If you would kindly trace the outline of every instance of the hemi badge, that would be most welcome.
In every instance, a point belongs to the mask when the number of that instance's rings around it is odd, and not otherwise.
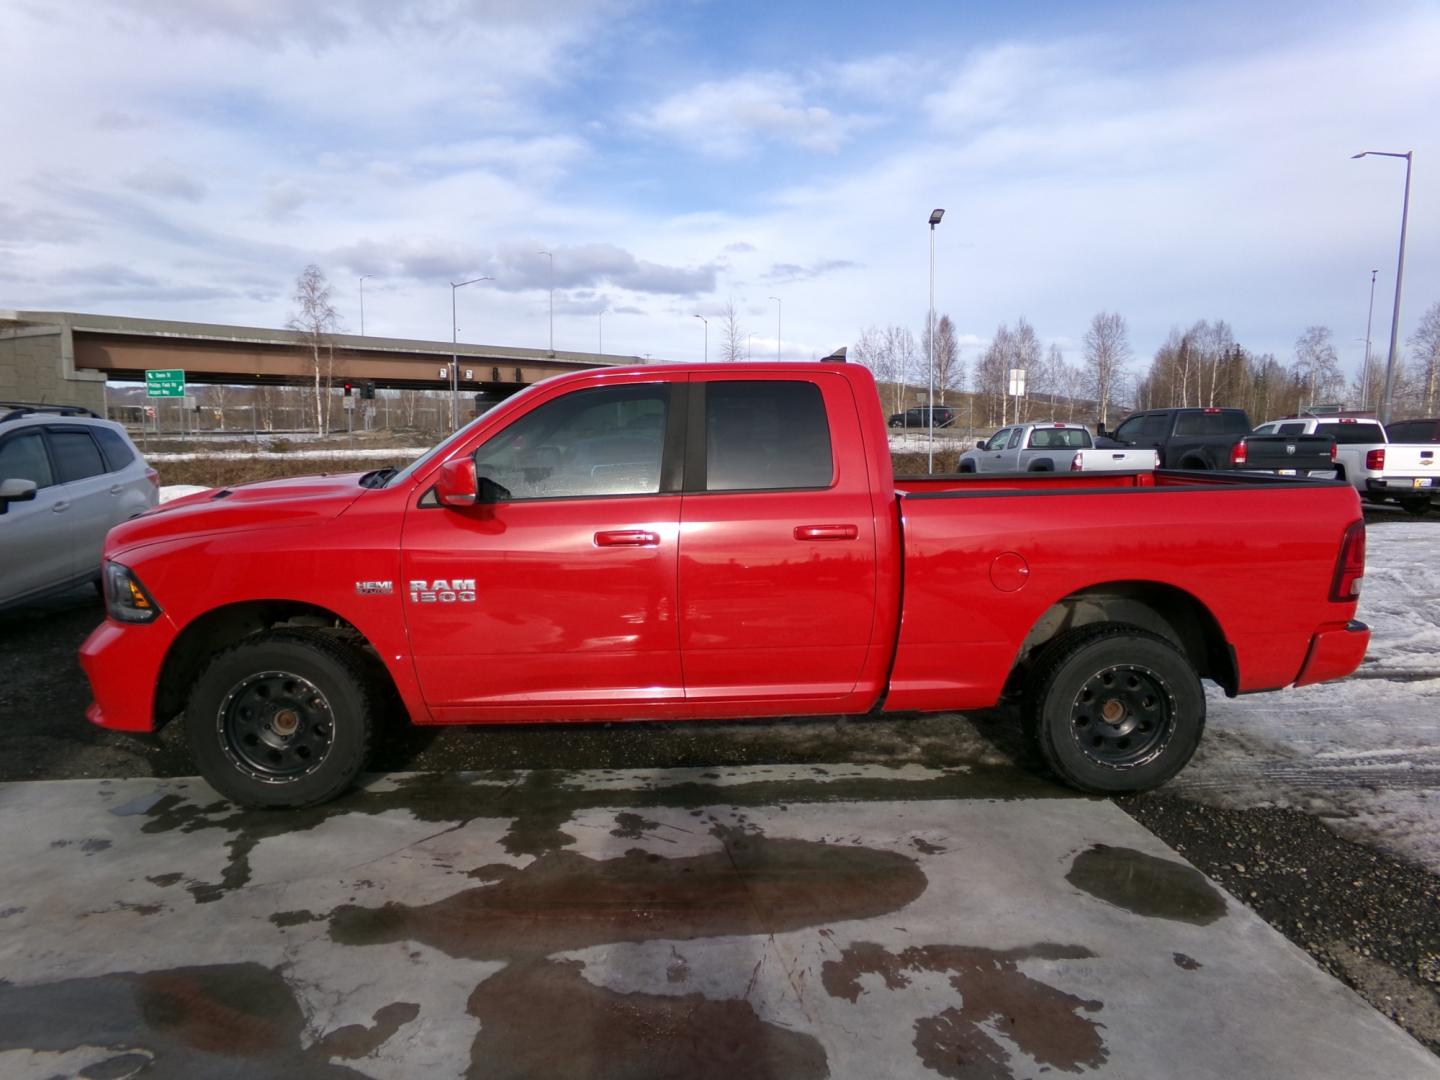
[[[393,594],[393,581],[387,580],[383,581],[356,581],[355,590],[358,595],[388,596]]]

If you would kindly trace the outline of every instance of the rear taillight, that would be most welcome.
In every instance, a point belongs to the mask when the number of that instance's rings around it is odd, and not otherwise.
[[[154,468],[146,468],[146,478],[158,492],[159,486],[160,488],[158,473]]]
[[[1240,440],[1232,447],[1230,455],[1230,461],[1233,466],[1243,465],[1247,463],[1247,450],[1244,440]]]
[[[1330,598],[1333,602],[1350,602],[1359,598],[1364,571],[1366,536],[1364,521],[1356,521],[1350,525],[1344,534],[1336,567]]]
[[[1368,470],[1383,470],[1385,466],[1385,450],[1382,446],[1368,451],[1365,458],[1365,468]]]
[[[1077,451],[1072,458],[1070,465],[1070,471],[1074,472],[1083,471],[1083,452]]]
[[[1333,464],[1337,459],[1338,444],[1332,441],[1330,448],[1330,459]]]

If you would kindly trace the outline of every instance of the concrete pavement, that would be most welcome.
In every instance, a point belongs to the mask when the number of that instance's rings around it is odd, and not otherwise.
[[[1043,1073],[1111,1077],[1440,1078],[1437,1059],[1110,803],[1073,796],[1003,767],[757,766],[719,770],[379,776],[339,804],[297,813],[238,812],[199,781],[74,781],[0,784],[0,1075],[7,1077],[564,1077],[1032,1077]]]

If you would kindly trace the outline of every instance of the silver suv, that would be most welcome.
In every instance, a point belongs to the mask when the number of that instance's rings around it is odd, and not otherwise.
[[[0,606],[10,606],[88,581],[100,581],[102,544],[109,529],[158,504],[158,477],[141,456],[120,425],[103,419],[83,408],[0,402]]]

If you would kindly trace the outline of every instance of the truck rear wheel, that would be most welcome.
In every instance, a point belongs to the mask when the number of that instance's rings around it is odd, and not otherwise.
[[[1109,623],[1079,628],[1060,637],[1042,655],[1025,709],[1026,735],[1048,767],[1067,784],[1088,793],[1111,794],[1143,791],[1158,786],[1178,773],[1192,757],[1204,728],[1206,701],[1198,676],[1186,657],[1167,639],[1128,624]]]
[[[313,806],[333,799],[352,785],[369,756],[377,708],[376,694],[361,655],[352,647],[318,631],[284,629],[254,635],[216,654],[197,680],[186,707],[184,722],[191,751],[202,776],[227,799],[245,806],[261,808]]]
[[[1418,516],[1426,514],[1430,510],[1431,502],[1429,496],[1415,498],[1403,498],[1399,500],[1400,505],[1405,512]]]

